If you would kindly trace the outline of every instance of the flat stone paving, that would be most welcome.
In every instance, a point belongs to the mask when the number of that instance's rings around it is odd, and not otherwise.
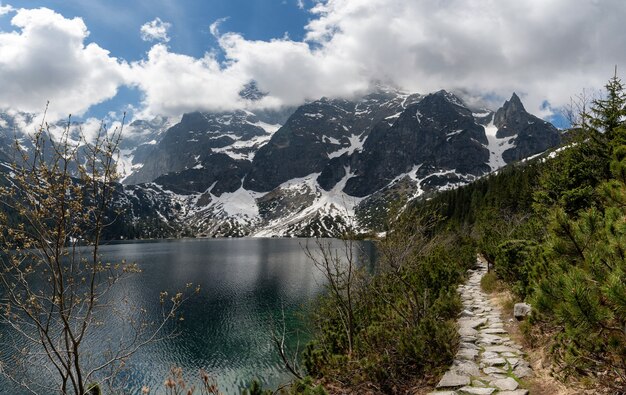
[[[519,380],[532,375],[532,370],[529,363],[525,359],[520,346],[511,340],[502,322],[500,309],[489,300],[486,294],[481,291],[480,280],[487,271],[487,265],[480,258],[477,263],[478,269],[469,271],[469,279],[466,284],[460,286],[459,290],[463,303],[464,309],[458,320],[461,343],[453,364],[441,379],[437,386],[437,390],[428,395],[489,395],[493,394],[504,395],[527,395],[530,391],[520,388]]]

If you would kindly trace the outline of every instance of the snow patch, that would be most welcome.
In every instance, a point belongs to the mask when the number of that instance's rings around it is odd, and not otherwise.
[[[490,111],[486,111],[484,112],[480,112],[472,113],[472,116],[476,118],[484,118],[490,115],[491,113]]]
[[[259,122],[254,123],[247,121],[247,123],[254,126],[259,127],[265,131],[267,133],[271,135],[275,133],[277,131],[283,126],[279,124],[271,124],[259,121]]]
[[[314,202],[299,212],[295,212],[276,220],[271,221],[262,228],[253,234],[253,237],[265,237],[284,234],[282,233],[292,225],[301,226],[322,217],[328,216],[332,217],[339,216],[348,221],[355,217],[355,208],[363,199],[350,196],[343,192],[347,182],[353,175],[349,167],[345,167],[346,174],[343,179],[336,184],[334,188],[329,191],[322,189],[317,182],[320,173],[313,173],[305,177],[290,180],[282,184],[276,189],[281,189],[285,191],[292,191],[300,193],[308,193],[314,195]],[[327,232],[332,233],[333,229],[327,229],[323,221],[319,221],[319,224],[324,227]]]
[[[497,138],[496,135],[498,128],[494,125],[493,120],[485,127],[485,133],[488,140],[488,149],[490,154],[488,163],[492,171],[498,170],[506,165],[506,163],[503,158],[503,153],[508,150],[515,147],[515,143],[514,141],[516,136],[501,138]]]
[[[361,151],[363,148],[364,141],[361,140],[361,135],[356,135],[354,134],[348,137],[349,141],[349,146],[343,147],[338,150],[328,154],[330,159],[338,157],[346,153],[350,155],[356,151]]]
[[[325,135],[323,136],[322,136],[321,140],[332,144],[339,145],[342,143],[337,139],[333,137],[330,137]]]
[[[242,217],[253,218],[258,217],[259,214],[256,199],[260,194],[247,190],[241,187],[238,190],[232,193],[224,193],[218,197],[211,194],[214,204],[221,207],[229,216],[236,217]]]
[[[446,141],[449,141],[452,137],[461,133],[465,130],[464,129],[460,129],[446,134],[447,138]]]

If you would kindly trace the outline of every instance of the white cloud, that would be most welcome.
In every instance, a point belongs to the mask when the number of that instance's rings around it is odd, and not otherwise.
[[[158,17],[153,20],[142,25],[140,29],[141,37],[144,41],[169,42],[170,39],[168,35],[168,32],[172,24],[163,21]]]
[[[347,97],[368,90],[374,81],[381,81],[415,92],[425,93],[440,89],[463,90],[475,99],[483,96],[508,98],[513,90],[518,92],[529,110],[538,112],[545,99],[555,107],[565,104],[585,87],[601,87],[611,74],[614,65],[626,66],[626,26],[623,22],[626,6],[624,0],[448,0],[435,2],[423,0],[320,0],[313,3],[304,41],[293,41],[286,36],[268,41],[254,40],[237,33],[220,33],[218,21],[209,27],[220,46],[199,58],[176,53],[167,46],[169,24],[157,19],[144,25],[141,31],[143,39],[158,41],[142,60],[128,64],[112,57],[95,43],[84,45],[88,32],[82,20],[65,18],[49,10],[19,10],[11,22],[20,30],[16,33],[0,33],[0,107],[12,106],[28,110],[40,110],[48,99],[66,112],[82,112],[90,106],[113,96],[120,85],[136,86],[142,91],[142,115],[175,115],[194,110],[225,110],[245,106],[237,94],[249,80],[255,80],[262,91],[270,93],[257,106],[293,105],[321,97]]]
[[[184,112],[196,110],[226,110],[241,106],[240,99],[238,93],[247,80],[245,75],[238,74],[231,68],[222,69],[219,63],[212,54],[207,54],[204,58],[198,59],[185,55],[170,52],[164,44],[157,44],[148,52],[147,59],[133,63],[129,75],[134,84],[144,92],[143,106],[145,110],[143,116],[148,117],[155,115],[179,115]]]
[[[523,93],[530,108],[537,110],[544,98],[557,105],[564,104],[585,86],[599,86],[609,77],[614,63],[626,64],[626,53],[618,49],[626,46],[626,26],[622,22],[622,16],[626,14],[626,2],[615,0],[596,2],[588,0],[533,0],[520,2],[511,0],[449,0],[440,2],[389,0],[331,0],[317,4],[312,11],[318,16],[309,23],[307,40],[321,44],[332,57],[343,56],[359,64],[365,75],[389,81],[414,91],[427,92],[442,88],[453,89],[458,88],[508,97],[513,90]]]
[[[298,8],[303,9],[305,8],[305,5],[304,0],[297,0],[297,4]]]
[[[392,0],[328,0],[317,2],[311,11],[313,16],[307,27],[306,41],[298,42],[285,38],[268,41],[249,40],[236,33],[220,34],[219,21],[211,26],[227,61],[219,65],[215,56],[207,55],[202,59],[182,58],[163,47],[152,50],[148,61],[134,67],[166,71],[172,80],[167,83],[158,80],[154,86],[149,80],[163,74],[145,72],[139,84],[146,92],[146,105],[167,112],[190,110],[201,104],[203,108],[237,106],[242,104],[236,97],[237,85],[253,78],[269,96],[263,100],[266,105],[296,104],[323,96],[344,97],[367,90],[375,79],[409,90],[424,93],[444,88],[469,92],[473,95],[508,98],[514,90],[521,95],[530,110],[538,112],[545,99],[555,106],[563,105],[585,87],[599,87],[609,78],[614,64],[626,64],[626,26],[621,21],[626,12],[626,2],[615,0],[596,2],[589,0],[449,0],[440,2]],[[173,88],[177,95],[167,95]]]
[[[1,1],[0,4],[0,16],[4,15],[13,11],[14,11],[14,8],[10,5],[2,5]]]
[[[110,56],[109,52],[94,43],[83,44],[89,33],[81,18],[67,19],[48,9],[18,9],[10,23],[19,30],[12,32],[0,32],[0,96],[0,108],[12,108],[30,112],[41,112],[45,108],[46,102],[50,101],[49,118],[83,113],[92,105],[102,102],[114,96],[119,86],[124,83],[124,70],[128,66]]]

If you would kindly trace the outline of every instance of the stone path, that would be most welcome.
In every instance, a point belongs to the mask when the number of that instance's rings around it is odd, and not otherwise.
[[[530,365],[525,359],[521,347],[512,341],[504,327],[501,317],[500,309],[491,303],[486,294],[480,290],[480,280],[487,271],[487,265],[479,259],[478,261],[479,269],[469,271],[470,278],[466,284],[459,287],[464,309],[458,321],[461,343],[453,364],[437,385],[437,390],[428,395],[462,395],[466,394],[475,395],[528,395],[528,390],[520,389],[519,380],[533,374]]]

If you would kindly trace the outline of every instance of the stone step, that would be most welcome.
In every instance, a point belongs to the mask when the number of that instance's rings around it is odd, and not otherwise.
[[[469,279],[467,283],[457,288],[463,302],[464,309],[458,319],[458,331],[461,336],[461,343],[453,364],[437,385],[437,390],[428,395],[528,395],[528,390],[519,387],[518,379],[532,375],[532,370],[524,357],[521,347],[512,341],[504,326],[498,306],[493,305],[489,298],[480,288],[480,280],[486,272],[486,265],[477,270],[469,272]]]

